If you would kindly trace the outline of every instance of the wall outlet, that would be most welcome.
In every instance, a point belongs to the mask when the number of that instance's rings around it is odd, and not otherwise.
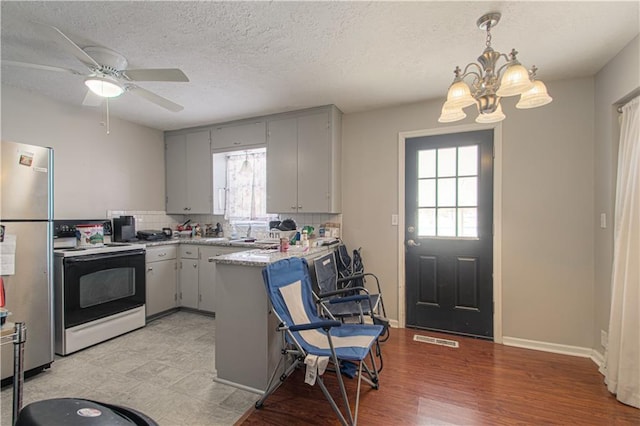
[[[602,347],[607,348],[608,340],[608,334],[606,331],[602,330],[601,331],[601,343]]]

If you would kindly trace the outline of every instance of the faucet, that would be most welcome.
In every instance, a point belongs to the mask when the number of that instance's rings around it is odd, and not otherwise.
[[[246,238],[251,238],[251,234],[252,228],[251,224],[249,224],[247,230]]]

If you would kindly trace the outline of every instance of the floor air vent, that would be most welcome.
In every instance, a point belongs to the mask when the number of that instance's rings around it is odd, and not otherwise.
[[[415,334],[413,338],[414,341],[422,342],[427,343],[438,345],[446,346],[454,348],[458,348],[460,344],[456,341],[445,339],[440,338],[436,338],[428,336],[419,335]]]

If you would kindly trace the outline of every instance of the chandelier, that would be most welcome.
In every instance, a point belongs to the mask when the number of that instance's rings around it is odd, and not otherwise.
[[[483,53],[478,58],[478,63],[468,63],[463,71],[458,67],[454,70],[455,78],[448,90],[447,99],[443,106],[441,115],[437,121],[444,123],[457,121],[465,118],[466,114],[463,109],[475,103],[479,113],[475,121],[479,123],[487,123],[498,122],[506,118],[499,103],[502,97],[521,95],[515,108],[524,109],[538,107],[548,104],[552,101],[543,82],[535,79],[537,69],[534,65],[529,71],[516,59],[517,51],[513,48],[508,56],[493,50],[491,46],[491,28],[495,27],[500,20],[501,14],[494,12],[483,15],[476,21],[479,28],[486,31],[486,47]],[[497,68],[500,57],[504,59],[506,63]],[[468,78],[470,85],[464,81]]]

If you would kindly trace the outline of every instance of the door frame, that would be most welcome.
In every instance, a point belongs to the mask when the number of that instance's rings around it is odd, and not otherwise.
[[[502,248],[501,244],[502,236],[502,123],[484,124],[486,125],[473,124],[412,131],[400,132],[398,136],[398,221],[397,238],[398,244],[397,248],[398,258],[398,299],[399,327],[406,328],[406,297],[404,232],[405,228],[405,155],[406,139],[427,136],[460,133],[481,130],[493,130],[494,159],[493,166],[493,291],[494,310],[493,317],[493,341],[501,344],[503,340],[502,331]]]

